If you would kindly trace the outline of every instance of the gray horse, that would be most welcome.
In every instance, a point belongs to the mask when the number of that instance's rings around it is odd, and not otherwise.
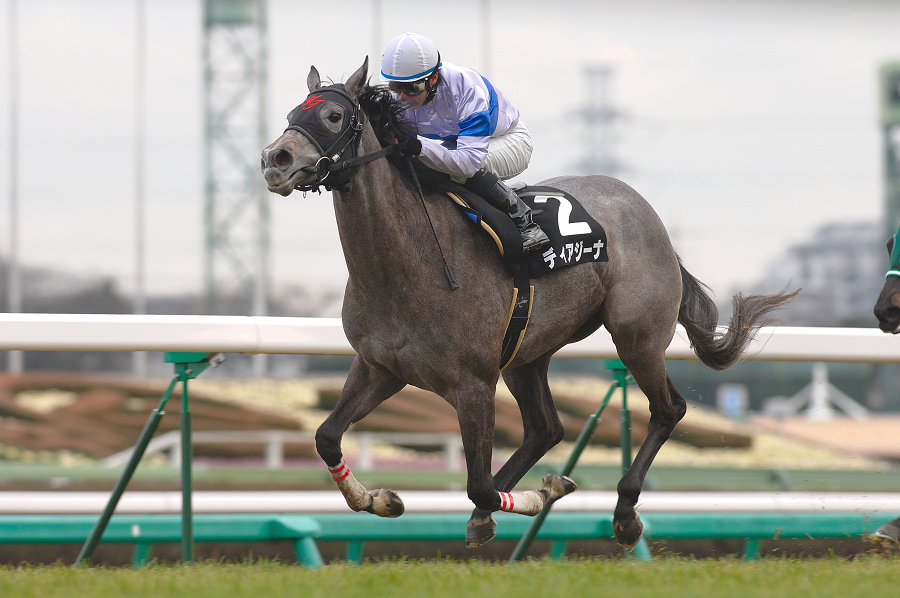
[[[389,517],[403,514],[402,502],[391,490],[368,490],[354,478],[342,455],[341,438],[348,428],[408,384],[437,393],[456,408],[467,465],[467,494],[476,507],[466,529],[466,544],[473,548],[495,537],[494,510],[535,515],[543,506],[576,489],[572,480],[548,474],[537,491],[512,492],[516,484],[545,453],[563,438],[563,428],[554,406],[548,382],[548,364],[556,351],[605,325],[621,359],[649,401],[651,414],[647,437],[619,485],[613,526],[618,543],[629,546],[639,541],[643,528],[635,507],[649,466],[686,411],[686,403],[666,373],[665,352],[680,321],[701,361],[717,371],[734,365],[770,311],[786,304],[796,293],[733,298],[733,314],[725,333],[716,330],[718,312],[701,283],[683,268],[656,213],[638,193],[619,180],[604,176],[560,177],[539,183],[572,194],[607,231],[609,261],[578,265],[535,279],[531,319],[517,353],[501,375],[520,407],[525,440],[493,477],[490,469],[494,434],[495,392],[500,374],[500,350],[509,315],[513,283],[493,243],[444,195],[428,191],[420,198],[401,158],[392,154],[392,142],[403,132],[396,101],[382,88],[366,85],[368,59],[344,84],[323,85],[314,66],[307,79],[310,96],[289,114],[290,128],[262,151],[262,168],[269,190],[282,195],[331,185],[338,228],[349,274],[342,311],[343,328],[356,354],[337,405],[316,433],[316,446],[351,509]],[[449,260],[459,285],[452,290],[444,270]]]

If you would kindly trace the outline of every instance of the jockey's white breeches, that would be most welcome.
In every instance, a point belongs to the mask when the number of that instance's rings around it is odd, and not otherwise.
[[[517,125],[502,136],[491,138],[489,142],[488,153],[482,167],[486,170],[495,174],[501,179],[505,180],[519,175],[528,167],[533,149],[531,136],[526,126],[520,120]]]

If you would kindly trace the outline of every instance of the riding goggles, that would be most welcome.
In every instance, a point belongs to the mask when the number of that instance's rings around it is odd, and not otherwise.
[[[402,92],[409,96],[416,96],[427,90],[429,76],[418,80],[409,82],[403,81],[390,81],[388,86],[391,91],[398,94]]]

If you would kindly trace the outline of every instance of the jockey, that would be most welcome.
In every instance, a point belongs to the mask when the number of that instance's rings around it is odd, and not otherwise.
[[[446,174],[511,217],[520,231],[525,251],[537,250],[549,244],[547,236],[533,220],[531,209],[502,181],[521,174],[527,167],[532,153],[531,135],[520,119],[518,110],[501,91],[473,69],[441,62],[439,52],[429,38],[413,33],[405,33],[390,41],[382,54],[381,72],[391,90],[406,106],[403,116],[417,135],[400,141],[401,151],[404,155],[418,155],[423,164]]]

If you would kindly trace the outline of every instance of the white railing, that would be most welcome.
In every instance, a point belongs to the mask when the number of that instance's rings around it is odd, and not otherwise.
[[[855,513],[896,516],[900,509],[900,492],[697,492],[645,491],[641,493],[639,506],[641,513],[669,512],[692,513],[760,512],[783,513]],[[349,513],[346,501],[338,491],[197,491],[193,493],[194,513]],[[94,514],[102,510],[109,497],[108,492],[28,491],[2,491],[0,495],[0,515],[67,513]],[[473,506],[465,491],[428,491],[404,490],[402,496],[407,512],[471,512]],[[182,495],[180,491],[130,491],[123,494],[116,513],[180,513],[182,509]],[[553,505],[553,512],[613,512],[617,501],[616,491],[579,490]]]
[[[166,316],[144,315],[42,314],[0,314],[0,350],[69,351],[154,351],[341,355],[352,355],[353,351],[346,339],[339,318],[298,318],[251,316]],[[875,328],[766,327],[761,329],[746,355],[746,359],[762,361],[805,361],[881,363],[900,362],[900,340]],[[608,332],[602,328],[583,341],[565,346],[556,355],[563,358],[617,358],[617,353]],[[669,359],[696,360],[684,330],[679,326],[666,354]]]

